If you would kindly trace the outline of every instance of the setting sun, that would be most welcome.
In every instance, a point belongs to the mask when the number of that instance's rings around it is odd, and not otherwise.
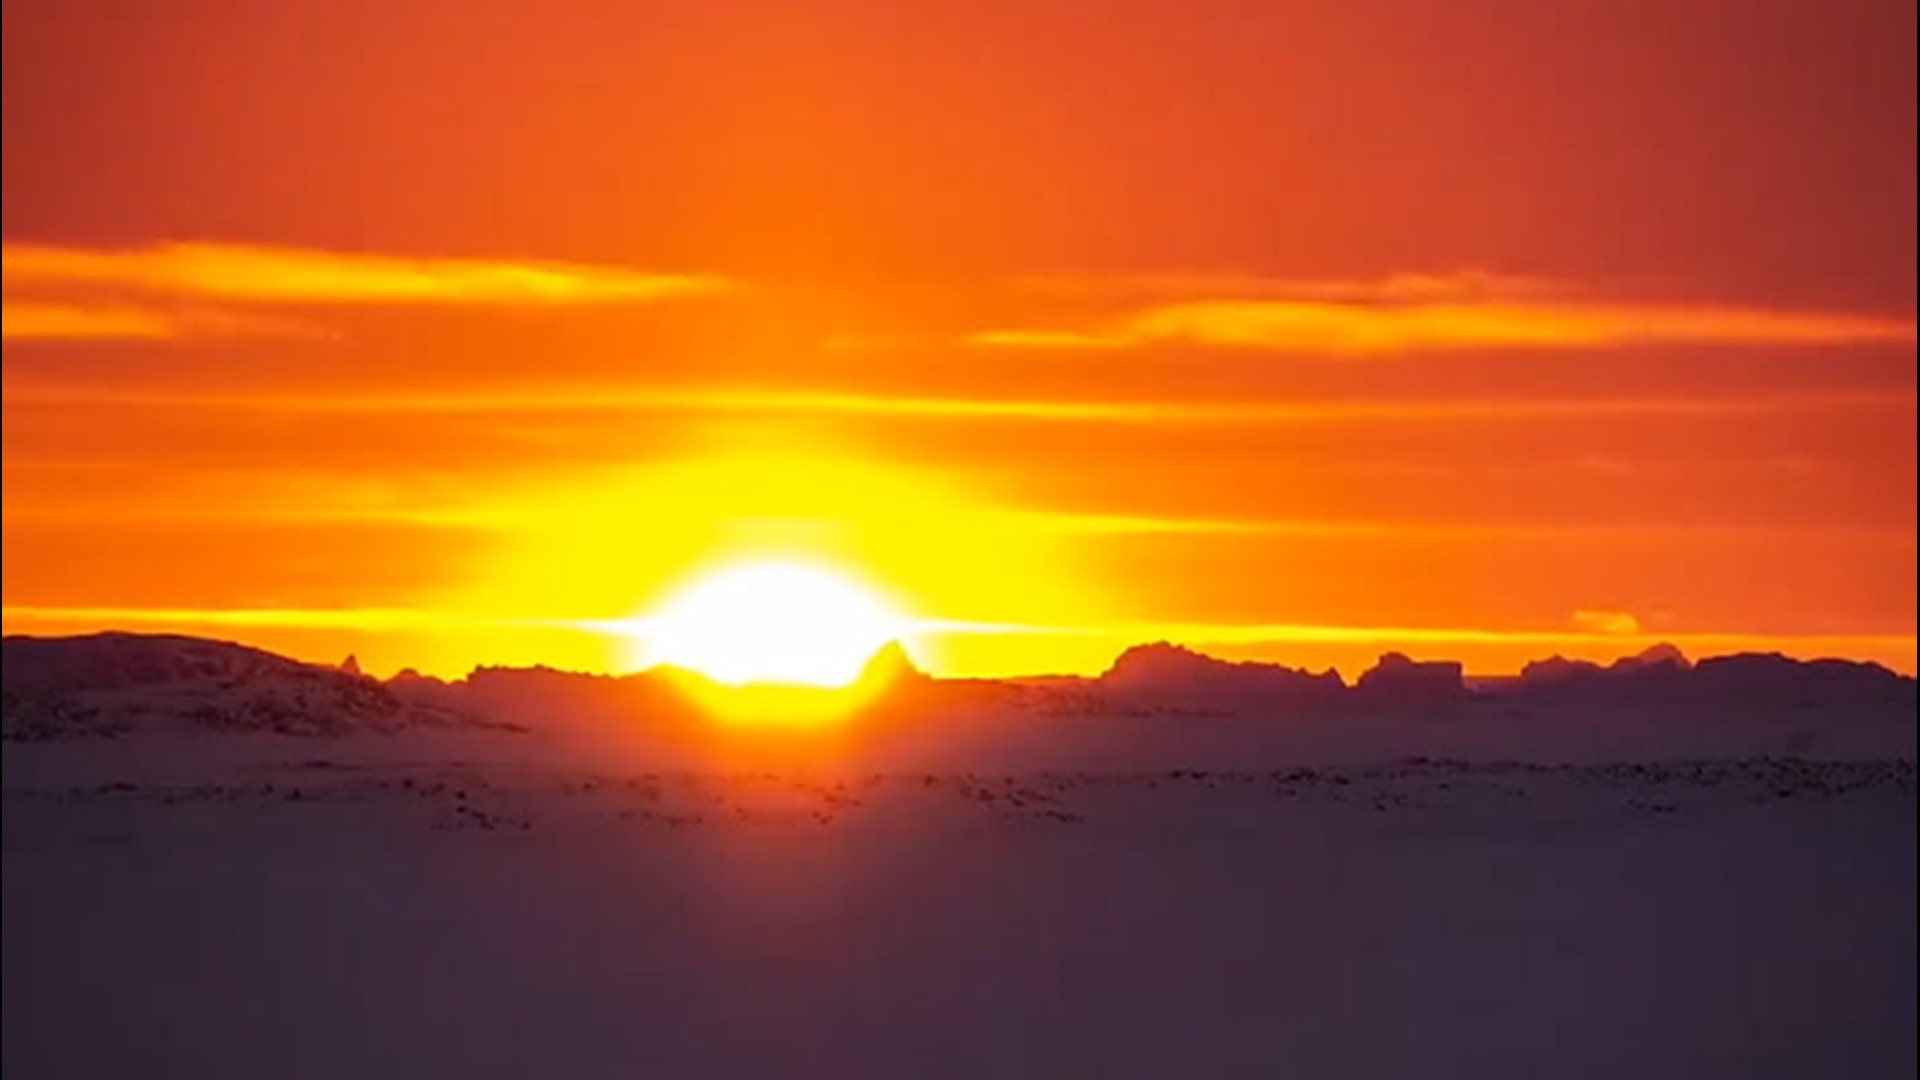
[[[901,635],[903,620],[875,590],[838,571],[796,562],[758,562],[730,567],[702,576],[666,600],[655,612],[634,622],[633,632],[645,662],[685,668],[727,685],[767,684],[842,687],[855,683],[876,651]]]

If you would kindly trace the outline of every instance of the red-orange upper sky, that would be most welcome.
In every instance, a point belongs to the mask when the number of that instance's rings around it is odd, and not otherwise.
[[[1910,2],[1142,2],[452,2],[8,2],[4,30],[4,623],[9,632],[123,627],[217,632],[307,656],[457,672],[478,661],[619,667],[623,653],[594,623],[643,610],[674,582],[742,553],[789,552],[855,569],[925,619],[954,623],[920,657],[951,672],[1095,669],[1131,638],[1174,637],[1219,651],[1349,667],[1389,646],[1498,671],[1551,651],[1606,657],[1663,637],[1704,652],[1757,647],[1874,658],[1911,672],[1915,654],[1915,6]]]

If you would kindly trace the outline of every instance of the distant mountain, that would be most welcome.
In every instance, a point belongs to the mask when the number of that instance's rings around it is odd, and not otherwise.
[[[1381,656],[1375,666],[1362,674],[1356,682],[1356,694],[1370,704],[1414,708],[1457,705],[1465,702],[1470,696],[1465,681],[1463,665],[1456,661],[1415,661],[1401,653],[1390,652]]]
[[[1622,704],[1738,704],[1752,707],[1807,708],[1912,703],[1915,697],[1915,681],[1876,664],[1828,659],[1801,661],[1775,653],[1753,653],[1703,659],[1696,666],[1671,644],[1661,644],[1606,666],[1556,657],[1527,664],[1513,693],[1538,700]]]
[[[409,667],[402,669],[387,681],[389,687],[396,689],[408,688],[443,687],[447,685],[446,680],[434,676],[424,675],[416,669]]]
[[[61,638],[10,636],[0,640],[0,738],[12,741],[121,736],[132,732],[202,730],[318,735],[395,731],[412,726],[475,726],[483,722],[449,710],[405,702],[379,681],[336,668],[306,664],[243,645],[184,636],[105,633]]]
[[[1589,661],[1567,659],[1556,655],[1545,660],[1529,662],[1523,669],[1520,680],[1523,685],[1534,687],[1544,686],[1568,680],[1594,680],[1605,676],[1645,678],[1650,675],[1657,677],[1670,677],[1689,670],[1691,665],[1684,652],[1669,643],[1658,643],[1637,654],[1621,658],[1606,666]]]
[[[1750,704],[1764,702],[1806,709],[1837,705],[1903,704],[1911,710],[1916,701],[1916,681],[1873,663],[1828,659],[1801,661],[1776,653],[1747,653],[1703,659],[1691,670],[1690,688],[1702,697],[1720,701]]]
[[[1419,710],[1461,704],[1471,697],[1461,664],[1454,661],[1415,661],[1400,653],[1387,653],[1350,688],[1334,669],[1317,674],[1272,663],[1224,661],[1172,643],[1161,642],[1127,648],[1097,683],[1110,700],[1150,699],[1157,704],[1173,703],[1209,707],[1228,705],[1337,711],[1342,709],[1387,707]]]
[[[584,729],[648,717],[653,727],[696,727],[701,719],[690,702],[683,681],[697,676],[663,667],[628,675],[591,674],[565,671],[544,666],[520,667],[487,666],[474,669],[466,678],[446,682],[417,676],[402,683],[398,679],[388,684],[401,698],[503,718],[537,730]]]
[[[1601,674],[1604,670],[1603,666],[1591,661],[1565,658],[1556,654],[1545,659],[1528,662],[1523,668],[1518,680],[1519,685],[1533,688],[1542,687],[1570,680],[1582,680]]]
[[[1536,698],[1613,702],[1683,697],[1689,689],[1691,664],[1683,653],[1673,645],[1661,642],[1633,656],[1623,657],[1606,666],[1588,661],[1570,660],[1557,656],[1525,665],[1517,689]]]
[[[462,679],[444,681],[405,671],[387,684],[400,699],[464,711],[506,721],[548,735],[590,743],[610,733],[688,750],[709,743],[715,734],[716,702],[749,712],[764,707],[790,716],[813,715],[809,709],[840,718],[858,714],[872,722],[884,714],[911,719],[960,697],[977,695],[965,682],[936,680],[919,671],[903,647],[893,643],[874,652],[848,697],[828,688],[768,685],[728,688],[697,671],[665,664],[622,675],[570,672],[547,667],[479,667]]]
[[[1776,654],[1742,654],[1690,662],[1678,649],[1662,645],[1606,665],[1555,657],[1529,664],[1518,678],[1469,686],[1457,661],[1417,661],[1398,653],[1386,653],[1349,688],[1336,671],[1313,673],[1273,664],[1221,660],[1169,642],[1129,647],[1100,677],[1019,680],[939,679],[924,675],[897,644],[877,652],[862,678],[867,721],[889,731],[916,728],[921,717],[965,713],[976,732],[1039,732],[1049,717],[1134,717],[1161,734],[1186,730],[1158,725],[1156,718],[1191,716],[1280,717],[1334,713],[1425,713],[1499,702],[1539,705],[1570,717],[1590,706],[1641,708],[1681,707],[1715,715],[1853,714],[1913,715],[1916,682],[1875,664],[1833,660],[1800,661]],[[695,692],[712,685],[696,674],[659,668],[624,676],[580,674],[547,668],[480,668],[452,682],[404,671],[385,684],[341,666],[302,663],[243,645],[184,636],[105,633],[69,638],[7,637],[0,646],[0,736],[10,741],[118,736],[138,732],[178,730],[333,735],[438,727],[514,727],[591,734],[622,730],[698,743],[713,727]],[[978,728],[990,716],[1008,728]]]
[[[1648,647],[1640,653],[1618,659],[1610,667],[1621,671],[1665,668],[1683,670],[1691,668],[1691,663],[1682,650],[1670,643],[1662,642]]]
[[[1316,674],[1271,663],[1225,661],[1176,644],[1160,642],[1127,648],[1098,680],[1098,687],[1105,694],[1152,698],[1162,702],[1170,699],[1211,706],[1235,702],[1271,706],[1323,706],[1337,703],[1348,689],[1336,670]]]

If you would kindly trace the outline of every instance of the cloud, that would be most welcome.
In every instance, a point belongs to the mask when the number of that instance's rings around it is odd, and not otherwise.
[[[176,339],[239,336],[301,337],[326,336],[329,332],[321,326],[289,319],[204,309],[178,309],[156,305],[23,300],[0,301],[0,337],[5,340],[66,341],[129,340],[163,341]]]
[[[0,617],[11,623],[201,627],[344,629],[364,630],[439,629],[462,626],[504,628],[574,627],[578,620],[482,615],[413,608],[370,607],[364,608],[193,608],[117,606],[56,606],[8,605],[0,609]]]
[[[1132,424],[1322,423],[1355,420],[1420,420],[1663,415],[1700,416],[1763,414],[1819,407],[1883,409],[1911,404],[1868,392],[1844,391],[1716,397],[1533,398],[1416,400],[1394,399],[1189,400],[1004,398],[875,394],[823,389],[656,388],[631,385],[519,386],[446,392],[283,393],[265,394],[126,389],[16,381],[7,390],[10,402],[223,409],[302,414],[509,414],[531,412],[656,412],[905,416],[955,420],[990,419]]]
[[[1911,344],[1916,338],[1913,321],[1855,314],[1719,306],[1574,304],[1503,301],[1430,304],[1354,304],[1282,301],[1204,301],[1158,306],[1128,318],[1124,336],[1135,342],[1167,341],[1347,354],[1360,354],[1460,348],[1595,348],[1654,344],[1747,345]]]
[[[1008,347],[1042,349],[1096,349],[1125,347],[1134,343],[1132,339],[1125,336],[1086,333],[1073,331],[1023,330],[985,331],[967,335],[963,340],[964,344],[988,347]]]
[[[1642,633],[1642,623],[1631,612],[1593,609],[1582,609],[1572,612],[1571,622],[1574,628],[1582,632],[1624,636],[1633,636]]]
[[[1402,273],[1376,279],[1341,279],[1310,281],[1284,281],[1275,283],[1274,293],[1305,298],[1346,301],[1396,302],[1423,302],[1501,297],[1513,298],[1564,294],[1573,291],[1568,283],[1548,278],[1500,274],[1477,270],[1468,270],[1445,274]]]
[[[1249,646],[1310,642],[1367,644],[1382,647],[1412,643],[1435,645],[1505,644],[1556,645],[1637,645],[1644,635],[1578,630],[1412,626],[1372,626],[1282,623],[1234,624],[1167,621],[1122,623],[1103,625],[1056,625],[928,620],[916,629],[930,633],[965,634],[1010,634],[1106,638],[1122,644],[1172,640],[1192,645]],[[1914,648],[1916,637],[1905,634],[1776,634],[1715,630],[1661,633],[1657,640],[1706,653],[1723,649],[1746,650],[1756,649],[1818,654]]]
[[[0,305],[0,336],[7,340],[69,340],[134,339],[163,340],[180,336],[177,321],[162,310],[124,305],[93,305],[59,302],[7,301]]]
[[[1315,642],[1364,644],[1385,647],[1394,644],[1460,645],[1509,643],[1551,646],[1638,637],[1631,634],[1581,629],[1570,632],[1544,629],[1330,625],[1320,624],[1224,624],[1169,621],[1082,625],[1044,625],[926,618],[912,620],[916,634],[1058,636],[1108,639],[1123,644],[1170,639],[1196,645],[1239,646]],[[630,619],[507,615],[395,607],[333,608],[178,608],[172,607],[7,605],[0,608],[0,618],[11,624],[57,624],[261,628],[327,628],[373,630],[476,628],[564,628],[623,633],[633,625]],[[1663,634],[1660,640],[1705,652],[1720,649],[1781,649],[1799,652],[1872,649],[1913,649],[1916,638],[1901,634],[1827,634],[1781,635],[1727,631],[1695,631]]]
[[[1374,626],[1283,623],[1237,624],[1168,621],[1119,623],[1100,625],[1058,625],[928,620],[916,627],[919,632],[958,635],[1017,635],[1102,638],[1120,645],[1154,641],[1175,641],[1197,646],[1253,646],[1298,643],[1348,643],[1386,648],[1406,644],[1436,645],[1511,644],[1550,647],[1573,645],[1631,646],[1654,641],[1637,634],[1607,633],[1589,630],[1415,626]],[[1714,630],[1662,633],[1657,640],[1705,653],[1727,650],[1762,650],[1821,655],[1884,650],[1912,650],[1917,639],[1907,634],[1775,634]]]
[[[1468,272],[1450,275],[1397,275],[1373,281],[1206,278],[1125,279],[1118,291],[1144,293],[1159,300],[1136,306],[1105,326],[1086,328],[989,329],[964,336],[975,346],[1027,348],[1072,344],[1084,347],[1121,348],[1174,343],[1341,355],[1387,354],[1429,350],[1509,348],[1586,349],[1649,345],[1780,345],[1913,344],[1917,332],[1912,318],[1725,304],[1651,303],[1583,298],[1571,286],[1541,279]]]
[[[107,288],[244,303],[315,304],[532,304],[628,303],[721,292],[733,287],[729,280],[718,276],[652,273],[629,268],[560,262],[411,257],[286,247],[204,243],[163,243],[141,248],[93,249],[10,243],[0,250],[0,277],[9,291],[31,288]]]
[[[1470,269],[1441,274],[1402,273],[1378,278],[1281,278],[1247,275],[1154,275],[1106,278],[1041,277],[1020,279],[1015,285],[1028,291],[1057,295],[1093,297],[1149,297],[1161,300],[1226,296],[1244,299],[1280,299],[1355,302],[1405,302],[1566,295],[1576,291],[1569,283],[1549,278],[1502,274]]]
[[[204,336],[312,334],[315,326],[224,311],[235,306],[384,305],[546,306],[632,304],[722,293],[735,286],[728,278],[710,275],[655,273],[622,267],[545,261],[410,257],[286,247],[203,243],[164,243],[140,248],[100,249],[9,243],[0,248],[0,281],[5,291],[6,340],[165,340]]]

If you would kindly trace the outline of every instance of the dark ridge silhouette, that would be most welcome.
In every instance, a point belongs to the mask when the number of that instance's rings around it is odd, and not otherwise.
[[[139,731],[191,729],[309,735],[389,732],[415,726],[491,726],[469,715],[404,699],[379,681],[334,667],[302,663],[245,645],[186,636],[107,633],[59,638],[8,636],[0,643],[0,736],[10,741],[119,736]]]
[[[1587,679],[1610,674],[1615,676],[1655,674],[1661,676],[1670,676],[1689,670],[1692,664],[1680,649],[1668,643],[1658,643],[1637,654],[1621,658],[1606,666],[1590,661],[1569,659],[1556,655],[1544,660],[1530,662],[1524,666],[1519,679],[1523,685],[1541,686],[1569,679]]]
[[[1691,688],[1705,698],[1746,703],[1765,701],[1802,708],[1815,708],[1835,704],[1853,705],[1882,702],[1905,702],[1910,708],[1915,700],[1915,679],[1899,675],[1878,664],[1834,659],[1800,661],[1778,653],[1746,653],[1703,659],[1691,670]]]
[[[1543,700],[1584,700],[1613,703],[1662,699],[1677,700],[1687,695],[1692,681],[1692,665],[1681,651],[1670,644],[1662,643],[1604,666],[1590,661],[1572,660],[1557,656],[1527,664],[1523,669],[1516,689],[1527,696]]]
[[[1176,644],[1160,642],[1128,648],[1098,678],[940,679],[922,673],[897,642],[874,653],[861,678],[865,714],[888,717],[887,725],[910,725],[922,707],[1032,716],[1088,715],[1162,717],[1196,714],[1278,719],[1353,712],[1419,715],[1486,706],[1685,708],[1741,714],[1904,710],[1912,715],[1916,681],[1872,663],[1748,653],[1690,662],[1677,648],[1663,644],[1606,665],[1554,657],[1528,664],[1519,677],[1493,686],[1469,686],[1458,661],[1418,661],[1390,652],[1349,687],[1335,671],[1313,673],[1270,663],[1225,661]],[[109,633],[59,638],[8,636],[0,646],[4,716],[0,731],[7,740],[116,736],[133,732],[191,729],[317,735],[392,732],[418,727],[512,727],[480,719],[482,715],[536,717],[543,728],[597,730],[643,717],[650,732],[698,740],[712,725],[687,688],[714,685],[697,673],[661,667],[626,675],[582,674],[545,667],[478,667],[463,679],[448,681],[405,670],[384,683],[358,672],[352,657],[337,667],[303,663],[245,645],[186,636]]]
[[[1172,643],[1158,642],[1126,648],[1097,680],[1103,691],[1161,699],[1176,699],[1203,705],[1226,699],[1284,706],[1324,706],[1337,703],[1348,688],[1334,669],[1316,674],[1275,664],[1220,660]]]
[[[1356,695],[1370,705],[1416,708],[1458,706],[1469,698],[1462,664],[1456,661],[1416,661],[1398,652],[1389,652],[1381,657],[1374,667],[1361,674],[1355,686]]]
[[[702,719],[684,691],[688,682],[704,679],[696,673],[662,666],[637,673],[618,675],[568,672],[545,666],[521,667],[482,666],[463,679],[412,690],[409,694],[450,707],[471,707],[472,703],[509,715],[541,717],[547,727],[589,727],[619,722],[636,715],[646,715],[654,726],[669,729],[690,727]]]
[[[441,686],[447,685],[446,680],[434,676],[424,675],[412,667],[400,669],[388,682],[389,685],[398,688]]]
[[[1610,667],[1619,670],[1631,670],[1648,668],[1669,667],[1684,670],[1691,667],[1691,663],[1682,650],[1670,643],[1655,643],[1640,653],[1618,659]]]
[[[1598,675],[1604,670],[1602,665],[1591,661],[1565,658],[1557,654],[1550,657],[1525,664],[1518,678],[1519,685],[1538,687],[1569,680],[1576,680]]]
[[[1749,653],[1704,659],[1693,665],[1672,645],[1659,645],[1606,666],[1556,657],[1528,664],[1510,694],[1530,700],[1619,704],[1733,705],[1806,708],[1911,703],[1915,700],[1915,681],[1874,663],[1827,659],[1801,661],[1776,653]]]
[[[294,675],[325,670],[246,645],[182,635],[107,632],[69,637],[7,636],[0,644],[6,688],[18,692],[100,691],[200,679],[240,679]]]

